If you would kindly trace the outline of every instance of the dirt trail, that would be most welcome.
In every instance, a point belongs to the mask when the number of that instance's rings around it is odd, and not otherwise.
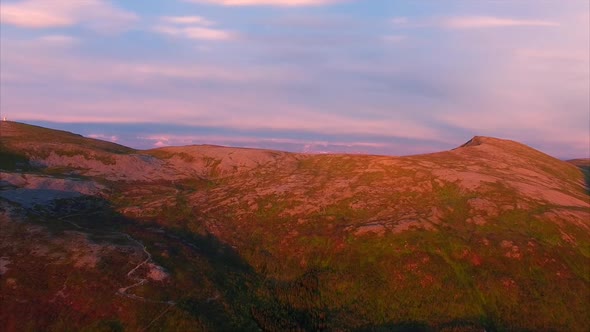
[[[117,294],[132,299],[141,300],[145,302],[156,303],[160,303],[172,305],[176,305],[174,301],[159,301],[147,299],[143,297],[136,295],[127,293],[128,290],[142,285],[147,282],[147,278],[138,278],[132,276],[138,269],[148,263],[152,260],[152,256],[144,245],[140,242],[128,234],[124,233],[117,233],[120,235],[125,237],[141,246],[143,250],[147,256],[146,259],[141,262],[128,272],[126,276],[131,279],[137,281],[137,282],[129,286],[118,289]]]
[[[149,253],[144,245],[127,234],[121,232],[121,235],[126,237],[131,241],[135,242],[141,246],[143,251],[146,253],[147,257],[144,261],[141,262],[131,270],[127,273],[127,277],[137,281],[136,283],[129,286],[118,289],[118,294],[133,298],[137,298],[138,296],[126,293],[128,289],[134,288],[144,284],[148,280],[144,278],[137,278],[132,276],[135,272],[138,269],[142,266],[148,263],[152,258],[151,254]]]
[[[126,277],[136,281],[134,284],[124,287],[118,289],[116,294],[124,297],[145,302],[167,304],[172,306],[176,304],[174,301],[160,301],[148,299],[134,294],[127,293],[128,290],[142,285],[148,282],[146,278],[133,277],[133,274],[141,267],[148,263],[152,260],[152,256],[145,246],[139,241],[128,234],[120,232],[111,232],[105,236],[123,237],[139,245],[147,256],[143,261],[138,264],[127,273]],[[65,219],[77,216],[86,215],[90,215],[87,213],[82,214],[74,214],[61,217],[57,219],[72,225],[78,229],[87,231],[88,232],[92,231],[92,229],[81,226],[74,222]],[[89,214],[95,214],[101,211],[97,211]]]

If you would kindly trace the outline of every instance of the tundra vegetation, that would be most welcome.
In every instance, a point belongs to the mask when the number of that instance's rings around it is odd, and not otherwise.
[[[588,160],[561,161],[516,142],[479,136],[456,149],[432,154],[404,157],[353,155],[314,155],[209,146],[172,147],[141,151],[68,133],[12,122],[0,123],[0,325],[9,331],[92,331],[155,330],[218,331],[239,330],[289,331],[551,331],[587,331],[590,326],[590,201],[587,187]],[[77,195],[63,198],[55,192],[71,192]]]

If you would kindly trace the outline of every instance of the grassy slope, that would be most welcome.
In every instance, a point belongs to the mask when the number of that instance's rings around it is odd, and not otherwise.
[[[193,206],[186,218],[186,227],[195,231],[213,231],[222,239],[237,246],[246,260],[275,284],[265,296],[279,308],[264,311],[256,317],[266,322],[283,322],[297,316],[297,312],[321,312],[315,319],[330,327],[393,326],[408,321],[421,326],[473,325],[501,329],[569,329],[584,330],[588,325],[588,264],[590,239],[587,226],[579,224],[588,214],[588,206],[561,205],[524,195],[508,184],[508,180],[540,186],[546,178],[558,183],[559,189],[551,183],[546,186],[587,203],[587,195],[582,189],[580,172],[565,163],[515,142],[481,138],[482,144],[469,146],[450,152],[405,158],[358,156],[308,156],[295,163],[286,163],[277,168],[258,167],[248,174],[216,180],[217,186],[189,195],[188,201],[177,201],[175,207]],[[499,181],[485,182],[475,189],[465,188],[458,179],[432,174],[436,168],[457,171],[469,171],[498,177]],[[469,202],[474,199],[485,199],[494,205],[490,212],[480,215],[486,223],[479,225],[469,219],[476,214]],[[314,274],[315,285],[311,297],[297,287],[298,279]],[[354,231],[376,223],[385,227],[382,234],[355,235]],[[411,228],[403,232],[395,231],[401,220],[407,220]],[[553,211],[559,211],[557,222],[546,215]],[[505,163],[505,169],[494,169],[494,162]],[[433,207],[439,211],[438,220],[431,217]],[[582,215],[570,217],[567,211]],[[518,174],[513,164],[523,169]],[[281,287],[275,285],[279,281],[287,284]],[[207,212],[195,218],[197,211]]]
[[[50,129],[42,127],[20,123],[7,121],[0,122],[0,131],[3,142],[8,145],[13,142],[18,143],[39,143],[76,144],[86,148],[94,149],[117,154],[131,153],[136,150],[117,144],[92,138],[86,138],[80,135],[64,131]]]
[[[479,326],[492,330],[585,330],[589,327],[590,237],[587,222],[589,207],[571,204],[571,200],[550,201],[519,191],[517,184],[525,184],[588,203],[588,196],[581,185],[583,174],[571,166],[518,143],[488,138],[475,138],[469,145],[450,152],[400,158],[343,155],[309,156],[273,155],[272,162],[255,154],[246,157],[256,163],[228,164],[227,172],[213,171],[228,163],[218,152],[204,156],[181,148],[151,154],[168,160],[176,154],[188,164],[200,157],[209,168],[205,179],[173,183],[117,185],[119,192],[107,202],[120,212],[131,206],[157,206],[136,212],[127,230],[147,244],[156,261],[171,272],[171,288],[150,290],[157,296],[173,298],[178,303],[153,328],[173,328],[188,324],[205,330],[257,325],[265,330],[308,329],[389,329],[415,327],[423,329],[476,330]],[[138,304],[124,314],[107,314],[124,327],[135,329],[161,309]],[[151,233],[144,225],[157,224],[182,242]],[[86,146],[104,143],[87,141],[67,142]],[[230,172],[235,165],[250,165],[240,172]],[[222,297],[214,306],[209,300],[217,292]],[[89,317],[74,326],[93,325]],[[43,137],[57,143],[63,136]],[[103,300],[111,304],[118,301],[108,296]],[[116,271],[115,267],[105,263],[105,270]],[[66,140],[80,139],[63,133]],[[122,282],[112,275],[110,282]],[[477,186],[471,185],[475,173]]]
[[[544,216],[546,212],[557,208],[576,211],[580,208],[549,206],[542,202],[523,200],[518,192],[499,183],[490,183],[472,192],[451,181],[438,182],[424,169],[414,166],[384,167],[383,171],[367,172],[373,157],[317,156],[307,160],[293,173],[301,176],[306,190],[298,197],[290,192],[260,197],[244,190],[243,182],[234,178],[231,194],[246,198],[253,196],[263,208],[244,215],[244,207],[222,208],[215,217],[228,222],[235,218],[239,221],[219,235],[246,247],[248,261],[271,277],[281,280],[293,280],[293,276],[319,271],[319,304],[297,303],[298,291],[281,290],[278,296],[285,306],[320,307],[325,311],[332,328],[359,324],[391,326],[406,321],[439,326],[446,324],[475,324],[500,329],[571,329],[582,330],[589,325],[586,315],[588,311],[588,247],[590,240],[587,228],[568,224],[567,215],[562,220],[566,225],[557,225]],[[473,214],[467,201],[474,198],[484,198],[510,207],[485,218],[485,225],[476,225],[468,220]],[[390,230],[409,213],[414,224],[428,214],[433,207],[443,211],[439,221],[399,233]],[[346,187],[364,188],[343,199],[336,188],[326,192],[325,188],[351,175],[353,170],[364,170],[360,176]],[[375,234],[356,236],[346,228],[364,224],[377,221],[391,227],[381,235]],[[448,153],[411,158],[415,162],[426,161],[447,167],[456,166],[456,156]],[[321,211],[291,216],[283,212],[307,198],[319,205]],[[418,177],[430,182],[433,190],[425,191],[411,185],[399,190],[393,189],[397,182],[401,184],[409,176],[414,184]],[[566,172],[566,176],[577,176],[571,168],[565,167],[546,157],[540,159],[532,152],[535,163],[556,164],[562,168],[547,170],[548,174]],[[273,172],[267,180],[262,174],[259,183],[284,184]],[[314,174],[308,178],[304,176],[309,172]],[[588,207],[582,209],[588,216]],[[570,238],[563,238],[564,231]]]
[[[31,157],[47,157],[51,152],[61,155],[67,156],[82,155],[88,159],[93,158],[101,159],[108,162],[109,158],[109,154],[127,154],[135,152],[133,149],[117,144],[100,140],[88,138],[79,135],[64,131],[54,130],[32,125],[8,121],[1,121],[0,126],[0,165],[3,169],[12,170],[23,167]]]

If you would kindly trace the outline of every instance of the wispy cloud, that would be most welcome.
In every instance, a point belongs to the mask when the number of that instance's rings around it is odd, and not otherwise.
[[[138,16],[132,13],[116,7],[106,1],[94,0],[75,1],[69,0],[55,0],[51,1],[41,0],[28,0],[24,1],[3,3],[0,13],[0,20],[2,24],[7,24],[25,28],[39,29],[81,25],[94,29],[104,31],[110,31],[128,26],[138,20]]]
[[[194,64],[180,63],[172,64],[161,62],[136,62],[91,58],[79,58],[60,52],[46,44],[63,42],[69,40],[64,36],[46,36],[36,45],[27,47],[6,43],[11,46],[2,51],[2,59],[3,69],[1,73],[3,82],[8,83],[12,80],[31,83],[40,83],[48,79],[56,80],[69,84],[117,83],[128,87],[146,87],[156,84],[164,85],[171,81],[189,80],[195,83],[202,82],[214,82],[230,84],[241,84],[259,82],[267,82],[275,84],[285,81],[293,81],[299,79],[297,73],[285,68],[271,68],[256,66],[246,68],[238,67],[228,67],[212,64]],[[45,54],[40,58],[34,55],[35,52]]]
[[[112,142],[116,142],[119,141],[119,137],[115,135],[96,134],[88,134],[87,136],[91,138],[110,141]]]
[[[154,31],[158,33],[175,37],[188,38],[186,39],[209,40],[229,40],[235,38],[235,34],[231,32],[223,30],[205,27],[197,26],[180,27],[174,26],[158,25],[153,28],[153,32]]]
[[[226,146],[285,150],[294,152],[311,153],[374,153],[381,154],[402,153],[407,151],[394,142],[341,141],[336,136],[329,140],[320,140],[302,137],[295,139],[291,138],[269,137],[257,137],[255,133],[250,136],[238,136],[232,137],[216,135],[180,135],[165,133],[152,135],[140,136],[136,137],[139,142],[146,141],[142,146],[149,147],[153,147],[180,146],[198,144],[208,144]],[[424,152],[437,150],[434,146],[419,148]]]
[[[455,29],[472,29],[491,28],[514,27],[554,27],[559,26],[559,23],[545,20],[537,20],[517,19],[488,16],[466,16],[462,17],[455,17],[442,20],[441,24],[445,27]]]
[[[194,24],[207,26],[214,25],[214,22],[211,21],[203,17],[199,16],[165,16],[161,18],[162,23],[175,24]]]
[[[165,16],[160,18],[160,23],[153,27],[153,31],[162,34],[180,38],[203,40],[227,40],[235,38],[236,34],[233,32],[212,27],[217,23],[200,16]]]
[[[7,24],[28,28],[39,28],[58,27],[72,25],[75,23],[75,19],[64,13],[50,8],[42,8],[36,7],[34,2],[27,2],[3,4],[0,12],[1,24]]]
[[[44,43],[52,45],[61,46],[69,46],[78,42],[78,39],[74,37],[66,35],[53,34],[51,35],[47,35],[39,37],[39,40]]]
[[[458,29],[486,29],[499,28],[522,27],[559,27],[560,23],[548,20],[532,19],[520,19],[491,16],[457,16],[453,17],[433,17],[429,18],[413,19],[406,17],[394,17],[389,21],[394,27],[407,29],[420,28],[435,28]]]
[[[540,49],[523,48],[515,50],[515,55],[522,58],[527,59],[543,60],[561,62],[574,61],[580,64],[588,64],[588,52],[586,52],[575,50],[552,50]]]
[[[139,121],[202,126],[191,133],[215,132],[230,135],[263,131],[279,138],[303,138],[307,142],[265,141],[242,144],[285,147],[293,150],[308,142],[324,152],[323,143],[346,141],[388,143],[399,137],[416,140],[426,139],[455,145],[475,134],[497,136],[536,143],[545,140],[563,140],[562,145],[547,152],[574,157],[587,152],[590,73],[589,58],[588,2],[580,0],[557,3],[533,0],[507,1],[475,1],[460,7],[431,2],[403,1],[391,7],[391,0],[351,1],[345,6],[312,6],[345,3],[340,1],[192,0],[195,4],[149,1],[82,0],[2,0],[2,35],[0,83],[0,107],[12,119],[43,119],[57,121],[135,124]],[[94,34],[92,28],[133,24],[135,15],[125,10],[146,14],[136,33],[114,36]],[[118,135],[122,144],[128,137],[125,130],[109,132],[97,126],[88,134]],[[180,133],[176,130],[161,131],[148,126],[144,133]],[[24,31],[7,25],[40,29],[36,31]],[[382,149],[358,145],[346,149]],[[225,6],[267,6],[264,8]]]
[[[289,7],[302,6],[315,6],[333,4],[337,3],[346,2],[346,0],[184,0],[188,2],[221,5],[226,6],[285,6]]]

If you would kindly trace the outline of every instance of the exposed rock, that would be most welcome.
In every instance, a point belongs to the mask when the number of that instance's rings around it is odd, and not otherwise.
[[[148,272],[147,277],[152,280],[157,281],[162,281],[168,278],[168,275],[162,267],[152,263],[148,263]]]
[[[8,264],[9,266],[11,262],[8,257],[0,257],[0,276],[3,275],[8,272]]]
[[[355,235],[359,236],[371,233],[376,234],[381,236],[385,233],[386,229],[385,225],[379,224],[366,224],[368,225],[363,225],[358,227],[354,233]]]

